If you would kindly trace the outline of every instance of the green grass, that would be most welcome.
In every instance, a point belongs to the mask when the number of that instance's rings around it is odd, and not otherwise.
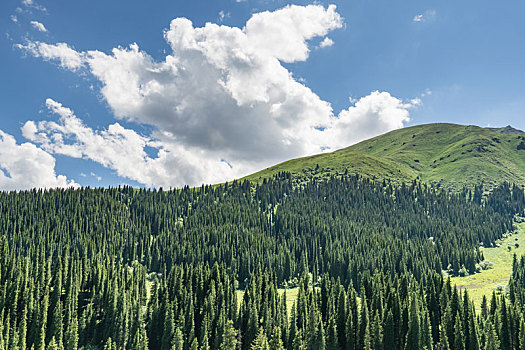
[[[261,182],[264,178],[269,178],[283,171],[292,173],[297,182],[303,183],[313,178],[321,179],[333,175],[341,175],[347,172],[351,174],[359,174],[366,177],[373,178],[387,179],[393,182],[398,182],[403,181],[408,178],[412,179],[416,177],[412,172],[407,172],[395,163],[388,160],[384,160],[362,152],[356,151],[337,151],[335,152],[294,159],[266,169],[243,178],[255,182]]]
[[[424,182],[453,189],[457,189],[465,185],[470,186],[481,183],[491,187],[505,181],[520,184],[525,183],[525,150],[518,150],[518,145],[525,141],[525,133],[510,133],[505,129],[493,129],[444,123],[420,125],[396,130],[331,153],[327,153],[291,160],[263,170],[244,178],[252,181],[259,182],[280,172],[290,172],[299,184],[313,178],[325,178],[331,175],[340,175],[347,171],[352,174],[359,174],[366,177],[389,180],[393,182],[410,182],[419,177]]]
[[[297,288],[279,289],[278,288],[279,295],[282,295],[286,289],[286,294],[287,300],[286,300],[288,316],[291,314],[291,310],[293,305],[297,299],[298,292],[299,288],[295,287]],[[237,290],[237,301],[239,305],[241,304],[244,294],[244,290]]]
[[[474,302],[477,309],[479,309],[483,295],[487,296],[489,300],[492,293],[499,285],[503,286],[507,285],[512,271],[513,256],[515,253],[518,257],[525,254],[525,223],[521,223],[517,234],[512,235],[502,240],[499,247],[489,248],[483,248],[484,259],[494,264],[492,269],[484,270],[482,272],[463,277],[455,277],[451,278],[452,285],[456,285],[460,289],[467,289]],[[516,243],[520,244],[518,248],[513,245]],[[507,250],[510,245],[511,251]]]

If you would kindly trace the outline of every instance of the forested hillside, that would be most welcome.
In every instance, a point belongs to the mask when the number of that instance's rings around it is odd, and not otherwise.
[[[512,232],[515,218],[524,214],[525,202],[523,189],[505,183],[488,194],[480,187],[451,192],[435,189],[419,182],[398,186],[348,174],[298,185],[287,172],[255,185],[245,182],[170,191],[125,188],[34,191],[0,193],[0,349],[436,349],[522,349],[525,344],[525,329],[523,313],[525,262],[516,260],[508,295],[495,295],[483,304],[477,316],[467,294],[459,292],[442,277],[442,269],[453,275],[472,274],[482,268],[480,245],[488,246],[504,234]],[[285,284],[299,287],[298,299],[288,314],[285,296],[277,291]],[[243,300],[238,302],[235,291],[245,289]]]

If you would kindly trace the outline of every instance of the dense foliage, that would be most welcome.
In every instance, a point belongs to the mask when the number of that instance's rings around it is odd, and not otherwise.
[[[523,190],[504,185],[496,190],[481,204],[481,188],[455,194],[430,188],[418,183],[408,186],[397,187],[351,176],[322,182],[312,182],[300,188],[292,187],[290,177],[284,174],[274,180],[253,187],[247,182],[169,191],[135,190],[131,188],[37,191],[0,193],[0,231],[6,234],[11,248],[17,255],[33,257],[39,249],[50,255],[67,249],[73,258],[91,258],[99,254],[114,257],[124,263],[139,261],[151,271],[160,272],[174,264],[205,262],[217,262],[229,267],[241,284],[257,267],[271,268],[280,283],[311,271],[316,276],[325,272],[334,277],[340,277],[346,286],[351,281],[358,287],[360,274],[366,270],[371,272],[378,270],[391,275],[411,271],[419,281],[428,268],[438,272],[445,268],[456,274],[464,266],[469,273],[475,272],[475,265],[482,258],[477,248],[480,244],[489,245],[506,232],[512,230],[514,213],[523,211]]]
[[[516,260],[508,297],[494,294],[490,302],[485,300],[478,316],[466,293],[461,293],[444,280],[440,270],[447,269],[451,273],[474,273],[481,258],[479,244],[489,245],[513,227],[514,214],[523,213],[525,201],[522,189],[505,184],[486,195],[481,187],[457,193],[438,191],[420,184],[398,187],[350,176],[293,187],[289,175],[283,174],[254,187],[247,182],[172,191],[135,190],[131,188],[36,191],[0,193],[0,330],[0,349],[354,349],[522,349],[525,345],[525,329],[523,311],[525,296],[525,259]],[[298,295],[292,309],[287,308],[287,296],[277,289],[283,285],[298,285]],[[237,300],[238,288],[244,289],[242,300]]]

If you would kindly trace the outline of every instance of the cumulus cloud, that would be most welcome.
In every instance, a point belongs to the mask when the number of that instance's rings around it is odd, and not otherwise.
[[[333,120],[326,132],[328,137],[333,140],[331,147],[336,149],[344,147],[356,142],[373,137],[391,130],[402,128],[406,123],[410,121],[409,110],[419,105],[422,100],[414,99],[405,103],[399,99],[392,96],[387,92],[374,91],[369,95],[358,100],[349,108],[340,112],[338,118]]]
[[[342,19],[336,11],[336,5],[330,5],[326,9],[319,5],[299,6],[292,5],[276,11],[272,12],[267,11],[255,14],[249,19],[243,31],[258,51],[276,58],[284,62],[290,62],[303,61],[307,59],[309,51],[307,41],[315,37],[324,36],[331,30],[342,27]]]
[[[117,175],[137,181],[148,186],[168,186],[183,185],[188,183],[196,184],[203,180],[201,172],[205,168],[206,174],[204,179],[208,182],[220,181],[229,175],[225,171],[230,170],[227,165],[219,161],[207,160],[205,155],[195,155],[198,151],[186,150],[179,147],[140,135],[133,130],[125,128],[118,123],[110,124],[106,130],[94,130],[86,125],[74,114],[72,110],[51,99],[46,99],[46,105],[50,112],[59,116],[59,121],[41,121],[37,123],[30,121],[26,122],[22,129],[23,136],[40,145],[42,149],[50,153],[91,160],[116,171]],[[146,146],[156,151],[156,157],[150,157],[146,152]]]
[[[18,23],[18,19],[16,15],[11,15],[10,18],[12,22],[17,23]]]
[[[65,43],[49,44],[37,41],[34,42],[30,41],[25,45],[19,44],[15,45],[17,48],[29,53],[35,57],[39,57],[47,61],[52,60],[58,60],[61,67],[74,71],[75,71],[82,67],[84,63],[84,59],[83,54],[78,52],[70,47]]]
[[[0,130],[0,190],[20,190],[34,188],[49,188],[79,186],[73,181],[68,179],[62,175],[56,175],[55,170],[55,159],[53,156],[31,143],[17,144],[14,137]]]
[[[116,123],[103,130],[93,130],[87,126],[67,108],[52,100],[47,101],[48,109],[60,116],[59,122],[28,122],[22,129],[25,136],[49,152],[90,159],[113,169],[120,175],[148,185],[163,186],[217,182],[234,178],[290,158],[318,153],[327,149],[335,149],[402,126],[409,120],[409,109],[415,106],[416,102],[404,102],[385,92],[375,92],[356,101],[354,105],[335,116],[330,105],[293,76],[282,64],[307,60],[310,50],[309,41],[316,37],[326,38],[320,42],[331,43],[325,35],[343,25],[335,6],[310,5],[306,6],[288,6],[280,10],[254,14],[242,28],[207,23],[204,27],[196,27],[186,18],[175,18],[163,35],[173,51],[159,62],[135,45],[114,48],[111,53],[96,51],[78,52],[64,43],[54,45],[31,41],[19,47],[36,57],[59,62],[60,66],[74,71],[85,70],[102,83],[101,93],[117,119],[152,125],[155,131],[150,135],[141,135]],[[157,153],[156,157],[147,156],[146,147],[153,147]]]
[[[30,22],[33,27],[34,28],[39,31],[42,32],[47,32],[47,30],[45,26],[41,23],[37,21],[32,21]]]
[[[326,37],[320,42],[319,47],[321,48],[333,46],[334,43],[333,40],[327,37]]]

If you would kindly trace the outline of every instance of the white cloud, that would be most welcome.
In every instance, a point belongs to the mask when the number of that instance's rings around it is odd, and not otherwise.
[[[116,123],[103,130],[94,130],[85,125],[67,108],[52,100],[47,101],[48,109],[61,116],[60,122],[28,122],[22,130],[25,136],[49,152],[90,159],[114,170],[120,175],[147,185],[167,187],[229,180],[290,158],[318,153],[324,150],[347,146],[362,139],[401,127],[409,120],[409,109],[417,104],[413,102],[405,103],[385,92],[375,92],[356,101],[355,105],[335,116],[329,103],[322,100],[283,66],[282,62],[305,61],[309,54],[308,40],[317,37],[324,37],[332,30],[342,27],[342,20],[334,6],[309,5],[305,6],[289,6],[277,11],[254,14],[243,29],[210,23],[197,28],[186,18],[173,19],[164,37],[173,50],[162,61],[156,61],[134,43],[129,48],[117,47],[109,54],[98,51],[77,52],[64,43],[53,45],[33,41],[21,47],[34,56],[58,61],[62,67],[76,71],[83,67],[102,83],[101,93],[117,118],[153,126],[155,131],[150,135],[141,135]],[[152,147],[158,153],[156,157],[147,156],[146,147]]]
[[[12,22],[17,23],[18,23],[18,19],[16,15],[11,15],[10,18]]]
[[[89,159],[116,171],[118,175],[137,181],[148,186],[161,186],[168,187],[177,185],[181,186],[188,183],[196,184],[203,181],[201,170],[206,170],[204,179],[208,182],[215,182],[223,180],[230,168],[219,160],[208,160],[204,154],[198,154],[198,150],[188,150],[147,137],[142,136],[130,129],[126,129],[118,123],[111,124],[107,129],[97,131],[85,125],[70,109],[51,99],[46,99],[46,105],[49,110],[60,117],[58,122],[48,121],[35,122],[29,120],[22,128],[22,132],[25,137],[38,144],[47,152],[69,156],[75,158]],[[157,150],[157,156],[153,159],[145,151],[146,146]]]
[[[336,149],[341,148],[353,143],[379,135],[392,130],[402,128],[406,123],[410,121],[409,110],[421,104],[421,100],[415,99],[405,103],[399,99],[392,96],[387,92],[374,91],[369,95],[358,100],[354,104],[346,110],[341,111],[338,117],[331,122],[326,130],[328,138],[332,139],[331,148]]]
[[[22,0],[22,3],[25,7],[35,9],[44,12],[48,11],[47,10],[44,6],[37,4],[35,1],[31,0]]]
[[[62,175],[56,175],[55,170],[55,159],[53,156],[31,143],[25,143],[18,145],[14,137],[0,130],[0,190],[20,190],[34,188],[49,188],[79,186],[73,181],[68,179]]]
[[[419,15],[414,16],[413,21],[416,22],[422,22],[424,19],[422,14],[417,14]]]
[[[419,14],[415,16],[414,15],[413,22],[429,22],[434,20],[436,16],[436,11],[433,9],[428,9],[430,10],[426,10],[424,14]]]
[[[29,53],[36,57],[40,57],[47,61],[50,60],[56,60],[60,61],[60,66],[67,69],[74,71],[78,70],[83,66],[84,62],[83,54],[76,51],[70,47],[65,43],[49,44],[37,41],[35,42],[29,42],[25,45],[17,44],[16,47]]]
[[[91,176],[96,178],[98,180],[96,181],[101,181],[102,179],[103,178],[99,176],[93,172],[90,173]]]
[[[45,26],[41,23],[37,21],[32,21],[30,22],[33,27],[34,28],[41,32],[47,32],[47,30]]]
[[[222,22],[225,18],[229,18],[230,17],[230,13],[228,12],[224,12],[222,9],[219,13],[219,21]]]
[[[423,97],[432,95],[432,90],[431,90],[428,88],[426,89],[425,90],[423,93],[422,92],[420,96]]]
[[[322,48],[333,46],[334,43],[333,40],[327,37],[326,37],[320,42],[319,47]]]
[[[243,31],[249,39],[252,45],[256,47],[258,51],[276,58],[284,62],[290,62],[303,61],[308,58],[309,51],[307,41],[315,37],[325,36],[329,31],[342,27],[342,19],[336,11],[336,5],[330,5],[326,9],[318,5],[301,6],[291,5],[279,10],[272,12],[267,11],[255,14],[249,19]]]

